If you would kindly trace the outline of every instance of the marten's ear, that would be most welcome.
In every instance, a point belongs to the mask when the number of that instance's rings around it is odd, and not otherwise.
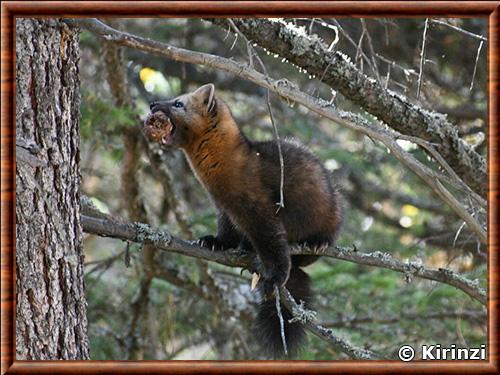
[[[214,103],[214,100],[215,88],[214,84],[210,83],[202,86],[195,91],[193,92],[193,96],[199,98],[199,99],[206,107],[209,112],[211,110]]]

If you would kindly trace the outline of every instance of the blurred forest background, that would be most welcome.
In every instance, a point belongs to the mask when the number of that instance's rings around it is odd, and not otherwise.
[[[266,99],[266,89],[230,73],[205,66],[183,63],[106,41],[83,29],[80,36],[81,120],[81,190],[101,211],[124,220],[146,222],[187,241],[216,232],[215,209],[180,151],[147,143],[135,130],[149,110],[149,101],[176,96],[213,81],[220,96],[228,103],[242,130],[252,139],[272,139],[273,131]],[[85,234],[85,278],[92,359],[259,359],[251,333],[256,296],[250,290],[250,275],[240,270],[171,253],[154,254],[139,245]],[[368,252],[386,253],[397,259],[434,269],[448,268],[486,288],[487,250],[467,224],[427,185],[377,141],[318,115],[298,104],[271,94],[271,105],[280,136],[295,137],[306,145],[322,160],[341,190],[345,201],[345,224],[337,245]],[[416,106],[444,114],[463,140],[480,155],[487,156],[486,19],[462,19],[305,19],[297,18],[284,20],[307,38],[320,38],[325,47],[348,56],[357,69],[390,91],[405,97]],[[486,310],[482,304],[453,286],[386,269],[325,257],[306,269],[313,279],[319,322],[359,347],[366,348],[387,357],[393,357],[401,345],[430,343],[474,347],[486,343]],[[266,51],[252,37],[249,43],[232,28],[197,19],[105,19],[105,23],[121,31],[195,51],[207,52],[248,64],[251,51],[260,55],[269,77],[288,80],[307,93],[342,111],[359,114],[365,121],[378,124],[359,100],[348,99],[316,74],[308,73],[277,53]],[[299,359],[318,360],[343,359],[348,357],[311,334]],[[440,172],[444,169],[409,137],[396,142],[420,162]],[[468,212],[485,227],[485,213],[463,190],[453,190]],[[261,70],[256,57],[252,55],[254,69]],[[422,45],[426,53],[421,60]]]

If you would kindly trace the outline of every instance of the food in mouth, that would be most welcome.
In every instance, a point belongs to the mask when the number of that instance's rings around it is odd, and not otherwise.
[[[161,111],[157,111],[148,115],[144,123],[143,131],[146,137],[151,141],[166,145],[170,145],[172,142],[173,136],[175,129],[174,125],[169,118],[165,113]]]

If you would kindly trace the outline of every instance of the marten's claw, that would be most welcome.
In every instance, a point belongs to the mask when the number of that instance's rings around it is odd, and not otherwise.
[[[251,275],[253,273],[251,269],[250,268],[242,267],[240,272],[240,276],[242,276],[244,271],[248,271]]]
[[[329,247],[329,243],[328,242],[324,242],[326,243],[323,243],[316,245],[312,248],[313,253],[318,255],[322,253]]]
[[[256,287],[260,279],[260,275],[256,273],[253,273],[252,276],[251,287],[251,291],[253,291]]]
[[[213,251],[217,251],[224,250],[224,248],[223,244],[219,241],[217,237],[211,235],[207,235],[207,236],[202,237],[196,242],[202,247],[204,247],[212,250]]]

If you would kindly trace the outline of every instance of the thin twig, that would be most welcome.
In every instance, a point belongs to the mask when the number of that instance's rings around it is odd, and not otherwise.
[[[462,223],[457,231],[455,236],[453,242],[452,246],[455,247],[456,242],[459,236],[461,231],[465,225],[467,223],[463,222]]]
[[[390,80],[391,66],[392,65],[388,64],[387,69],[387,73],[384,86],[385,89],[388,89],[389,81]]]
[[[309,27],[309,34],[312,34],[313,30],[314,22],[315,22],[315,18],[313,17],[311,20]]]
[[[387,20],[386,19],[382,19],[382,23],[384,28],[385,41],[385,45],[386,47],[389,46],[389,33],[387,24]]]
[[[482,41],[484,42],[488,40],[487,38],[481,35],[475,34],[473,33],[456,26],[440,20],[436,19],[430,19],[430,22],[436,24],[442,25],[451,28],[468,36]]]
[[[126,268],[129,268],[130,266],[131,257],[130,252],[130,242],[128,241],[126,241],[126,245],[124,257],[124,263]]]
[[[417,88],[417,99],[419,99],[420,95],[422,79],[423,79],[423,70],[425,62],[425,51],[428,26],[429,22],[429,18],[426,18],[423,35],[422,42],[420,57],[420,64],[418,81]]]
[[[238,34],[235,34],[235,38],[230,48],[231,51],[234,47],[236,43],[238,38]]]
[[[472,91],[473,86],[474,82],[479,58],[481,49],[483,44],[483,43],[482,39],[481,41],[478,48],[476,57],[474,67],[473,73],[470,86],[469,91]]]
[[[331,20],[335,23],[335,25],[349,42],[354,47],[357,49],[357,44],[343,28],[340,24],[338,20],[334,19]],[[377,70],[363,50],[360,51],[362,57],[371,69],[374,74],[376,74]],[[333,27],[335,26],[328,24],[327,24]],[[330,63],[334,61],[332,59],[332,61]]]
[[[281,309],[280,299],[280,295],[278,286],[275,285],[274,288],[275,299],[275,303],[277,314],[280,324],[280,333],[282,341],[283,349],[286,358],[287,355],[288,357],[288,352],[286,339],[285,334],[285,328],[284,321]]]
[[[267,89],[266,101],[272,125],[274,137],[276,141],[278,149],[279,158],[280,166],[280,201],[276,203],[278,206],[276,213],[277,214],[281,208],[284,208],[284,161],[279,133],[276,125],[270,99],[270,91],[271,90]],[[268,73],[264,63],[258,54],[253,48],[250,42],[246,37],[238,28],[234,23],[232,19],[229,18],[228,21],[231,26],[237,34],[241,35],[246,42],[249,49],[249,54],[251,58],[253,52],[260,65],[263,72],[268,77]],[[251,66],[253,67],[253,63],[251,59]]]
[[[362,33],[361,33],[360,37],[356,46],[356,49],[355,60],[357,64],[358,60],[360,61],[360,65],[361,71],[363,71],[363,67],[362,62],[363,60],[358,57],[361,56],[362,49],[362,45],[365,33],[366,33],[366,29],[362,29]]]
[[[398,134],[397,138],[410,141],[420,146],[428,152],[441,166],[449,175],[452,179],[454,183],[458,184],[458,188],[465,190],[469,196],[472,196],[482,209],[485,210],[487,205],[487,201],[471,189],[463,181],[455,172],[449,165],[446,161],[435,149],[432,144],[426,141],[419,138],[400,134]]]
[[[269,111],[272,124],[273,128],[274,136],[277,141],[279,155],[280,169],[280,201],[276,203],[278,207],[276,211],[276,215],[280,209],[285,207],[284,198],[284,161],[281,144],[280,138],[275,121],[274,120],[274,116],[272,110],[270,99],[270,91],[268,88],[267,93],[267,106]]]
[[[375,55],[372,39],[367,27],[365,21],[362,17],[360,20],[362,27],[365,32],[367,39],[369,50],[370,50],[371,58],[377,80],[381,85],[382,83],[378,69],[377,63],[375,59]]]
[[[413,75],[418,77],[418,73],[416,73],[413,69],[409,68],[405,68],[405,67],[399,64],[394,61],[387,58],[383,56],[378,53],[376,53],[375,56],[379,59],[387,63],[389,66],[396,67],[404,72],[405,76],[408,75]]]

